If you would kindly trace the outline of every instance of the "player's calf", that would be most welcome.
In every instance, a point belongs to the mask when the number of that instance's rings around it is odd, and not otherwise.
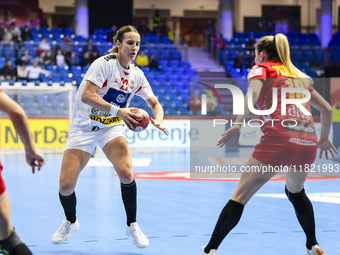
[[[19,236],[14,230],[7,239],[3,240],[0,240],[0,253],[3,253],[7,255],[32,255],[31,251],[30,251]]]

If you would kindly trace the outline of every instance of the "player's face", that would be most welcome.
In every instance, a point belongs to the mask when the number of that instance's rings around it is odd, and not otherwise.
[[[119,46],[117,42],[117,45],[119,48],[119,52],[123,58],[127,61],[132,61],[135,59],[140,48],[140,36],[138,33],[132,32],[128,32],[124,34],[122,42],[119,42]]]
[[[262,62],[261,58],[263,53],[262,52],[260,53],[259,54],[257,50],[255,50],[255,64],[261,64]]]

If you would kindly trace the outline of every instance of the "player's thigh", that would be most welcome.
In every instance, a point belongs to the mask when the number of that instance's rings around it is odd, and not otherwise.
[[[77,149],[69,149],[64,152],[61,169],[60,176],[60,188],[61,190],[70,189],[74,188],[77,182],[80,173],[83,168],[85,167],[89,160],[91,156],[91,154]]]
[[[5,190],[4,192],[0,194],[0,240],[2,240],[6,239],[9,235],[13,228],[11,219],[11,215],[10,204],[7,192]]]
[[[238,185],[231,198],[231,199],[244,205],[248,202],[253,195],[267,182],[277,173],[274,171],[262,171],[266,165],[262,163],[258,160],[252,157],[251,156],[245,167]]]
[[[112,140],[107,143],[102,149],[106,156],[110,161],[113,165],[118,175],[123,183],[131,183],[133,180],[133,176],[132,161],[128,146],[127,140],[122,136],[118,136]]]

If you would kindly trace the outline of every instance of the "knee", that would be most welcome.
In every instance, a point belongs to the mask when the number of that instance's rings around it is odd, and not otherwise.
[[[67,180],[60,180],[59,191],[61,195],[66,196],[67,196],[73,193],[75,186],[76,185]]]
[[[124,168],[117,170],[116,170],[121,182],[125,184],[127,184],[131,183],[134,179],[133,171],[132,168],[126,167],[128,168]]]
[[[298,214],[302,214],[308,212],[309,210],[313,210],[313,208],[312,204],[307,195],[305,192],[304,188],[298,192],[296,193],[291,193],[285,186],[285,192],[289,200],[293,205],[295,209],[295,210]]]

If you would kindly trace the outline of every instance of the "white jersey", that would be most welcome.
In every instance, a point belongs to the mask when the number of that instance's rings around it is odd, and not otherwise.
[[[91,65],[85,75],[80,85],[76,94],[75,105],[73,113],[72,125],[87,127],[93,126],[97,126],[101,128],[115,125],[123,123],[122,119],[109,113],[100,111],[87,104],[83,103],[81,100],[82,93],[85,86],[86,81],[89,80],[100,88],[97,94],[109,103],[118,107],[123,108],[128,107],[131,100],[135,94],[142,97],[145,100],[149,99],[154,95],[149,83],[143,73],[135,64],[131,63],[129,69],[124,69],[119,62],[116,54],[110,54],[96,59]]]

